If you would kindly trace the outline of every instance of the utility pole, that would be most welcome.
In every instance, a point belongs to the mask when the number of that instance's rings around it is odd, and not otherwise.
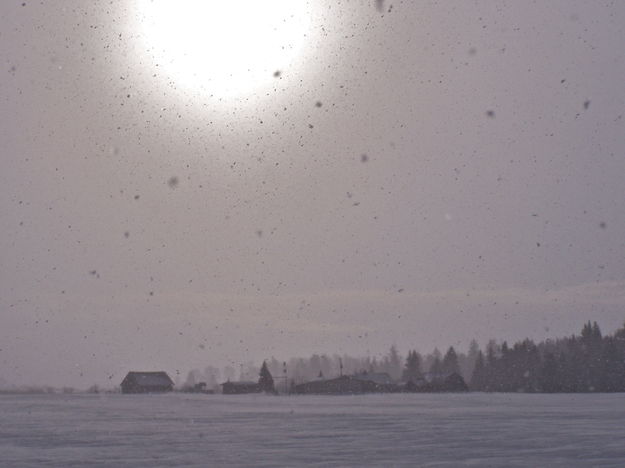
[[[284,391],[286,395],[288,392],[288,386],[287,371],[287,367],[286,362],[287,361],[283,362],[283,369],[284,387]]]

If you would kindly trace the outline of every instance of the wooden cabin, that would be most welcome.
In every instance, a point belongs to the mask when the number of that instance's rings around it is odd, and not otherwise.
[[[257,393],[261,393],[261,387],[258,382],[248,381],[244,381],[234,382],[228,381],[221,384],[223,394],[240,394]]]
[[[143,372],[131,371],[126,376],[120,385],[123,394],[139,393],[156,393],[169,392],[173,391],[174,383],[166,372],[161,371],[155,372]]]
[[[295,393],[300,394],[359,394],[376,392],[377,385],[374,382],[358,379],[353,376],[342,376],[337,378],[322,380],[317,380],[296,385],[294,389]]]

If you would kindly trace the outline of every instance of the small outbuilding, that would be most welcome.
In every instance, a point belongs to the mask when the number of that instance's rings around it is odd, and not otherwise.
[[[260,393],[262,392],[275,394],[274,380],[265,361],[263,363],[259,373],[259,382],[247,381],[230,382],[229,380],[221,385],[223,394],[239,394]]]
[[[329,394],[333,395],[348,394],[354,394],[371,393],[379,391],[378,387],[375,382],[370,381],[345,375],[336,378],[323,380],[317,380],[300,384],[294,387],[294,393],[301,394]]]
[[[174,383],[166,372],[161,371],[155,372],[144,372],[130,371],[121,383],[121,389],[123,394],[140,393],[156,393],[169,392],[173,391]]]
[[[227,381],[221,385],[223,394],[239,394],[258,393],[262,392],[261,386],[257,382],[249,381],[241,381],[235,382]]]
[[[461,374],[455,373],[443,374],[426,374],[426,380],[418,384],[408,385],[405,386],[405,391],[414,392],[465,392],[469,390]]]

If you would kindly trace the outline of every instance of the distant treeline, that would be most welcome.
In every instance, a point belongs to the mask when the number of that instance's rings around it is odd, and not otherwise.
[[[544,341],[537,344],[528,339],[510,346],[505,342],[500,345],[490,342],[485,353],[479,352],[475,364],[470,381],[470,389],[478,391],[514,392],[625,392],[625,327],[619,329],[612,335],[603,336],[597,323],[588,322],[583,326],[581,334],[561,339]]]
[[[582,327],[581,334],[559,339],[542,341],[538,343],[528,339],[510,345],[506,342],[489,341],[483,351],[474,339],[466,353],[456,351],[453,347],[449,347],[443,355],[437,348],[432,353],[421,355],[415,350],[409,351],[405,357],[400,355],[396,347],[392,346],[386,355],[379,357],[354,357],[347,355],[315,354],[308,358],[292,358],[287,361],[281,361],[275,358],[268,359],[267,364],[277,387],[308,382],[316,379],[363,372],[376,373],[386,373],[397,382],[417,382],[455,373],[461,375],[473,391],[504,392],[625,392],[625,326],[619,329],[612,335],[603,335],[597,323],[588,322]],[[205,380],[211,389],[221,379],[235,380],[234,368],[229,366],[222,371],[210,365],[205,371],[190,371],[186,385]],[[250,362],[240,366],[239,379],[257,381],[259,367]]]

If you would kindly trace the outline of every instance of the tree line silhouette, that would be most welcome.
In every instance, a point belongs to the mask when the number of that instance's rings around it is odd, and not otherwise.
[[[516,343],[511,348],[505,341],[499,345],[491,341],[487,346],[485,354],[479,350],[470,381],[470,389],[478,391],[511,392],[625,392],[625,326],[619,329],[612,335],[603,335],[597,323],[588,321],[583,327],[581,334],[555,340],[547,340],[536,344],[529,339]]]
[[[420,354],[414,349],[409,351],[404,359],[394,345],[384,356],[355,357],[347,355],[314,354],[308,358],[292,358],[287,361],[280,361],[275,358],[266,359],[266,368],[276,380],[276,387],[281,389],[288,384],[298,384],[314,380],[364,372],[388,374],[396,382],[412,382],[416,384],[455,373],[462,376],[472,391],[498,392],[625,392],[625,325],[611,335],[603,335],[597,323],[590,321],[584,324],[580,334],[553,340],[549,339],[536,343],[529,338],[510,345],[506,342],[489,341],[483,351],[474,339],[465,353],[456,351],[452,345],[444,354],[436,348],[429,354]],[[241,364],[240,380],[258,379],[259,369],[253,362]],[[209,366],[205,373],[210,382],[217,382],[220,373],[218,368]],[[234,379],[234,368],[228,365],[221,376]],[[192,371],[189,378],[196,379],[203,374],[198,371]]]

